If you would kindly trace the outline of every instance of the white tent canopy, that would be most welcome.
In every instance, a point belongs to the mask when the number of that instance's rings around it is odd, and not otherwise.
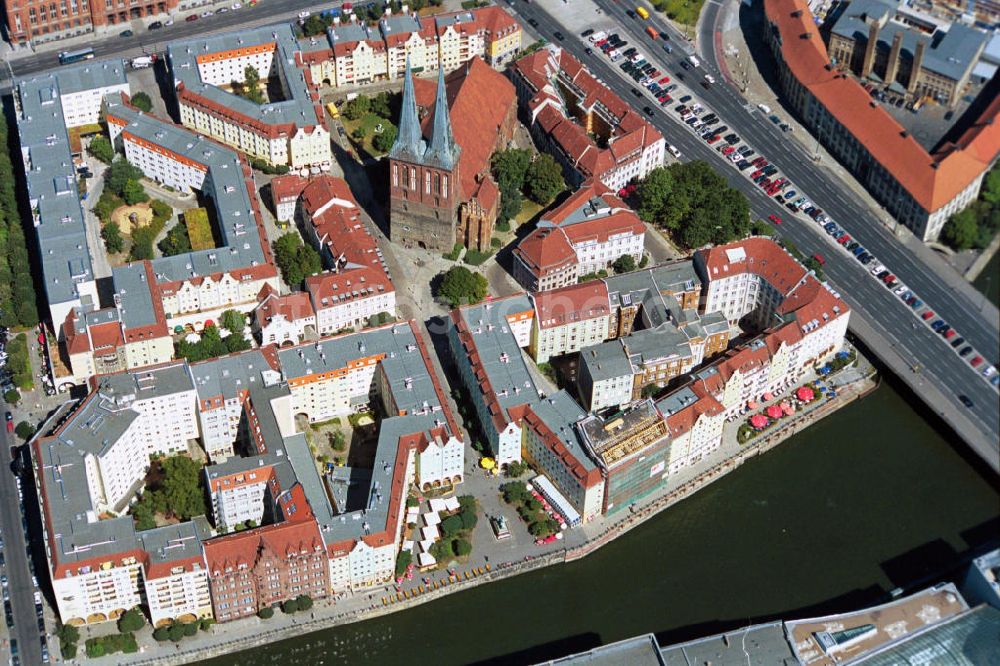
[[[423,514],[424,521],[426,526],[432,526],[440,524],[441,519],[438,513],[431,511]]]

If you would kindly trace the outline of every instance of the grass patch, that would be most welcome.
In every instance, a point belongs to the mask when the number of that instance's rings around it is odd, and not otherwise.
[[[485,252],[481,252],[476,250],[468,249],[463,258],[463,262],[469,265],[475,266],[479,266],[482,264],[493,255],[493,251]]]
[[[349,120],[341,113],[341,120],[348,136],[354,145],[374,159],[378,159],[384,154],[373,147],[372,141],[376,134],[375,130],[380,125],[387,126],[390,122],[374,113],[369,113],[356,120]]]
[[[514,220],[517,226],[530,222],[542,211],[544,207],[524,197],[521,208]]]
[[[187,229],[192,250],[198,250],[211,249],[215,247],[211,225],[208,216],[207,210],[203,208],[198,208],[187,211],[184,215],[184,222]]]
[[[696,24],[705,0],[651,0],[651,4],[659,11],[663,13],[670,19],[681,24],[692,27]]]

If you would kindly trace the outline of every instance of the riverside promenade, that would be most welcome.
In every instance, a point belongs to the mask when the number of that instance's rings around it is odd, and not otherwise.
[[[587,525],[564,532],[564,539],[539,547],[526,534],[525,526],[514,517],[510,522],[514,538],[499,542],[495,541],[482,514],[474,537],[475,551],[468,561],[450,569],[416,575],[412,581],[338,595],[329,600],[317,600],[311,612],[288,615],[278,612],[269,620],[254,618],[213,626],[209,630],[176,643],[153,641],[149,626],[136,634],[141,652],[129,655],[118,654],[96,659],[78,658],[75,663],[168,665],[190,663],[237,652],[321,630],[376,618],[420,605],[452,593],[557,564],[579,560],[756,457],[772,449],[785,440],[870,392],[878,385],[874,367],[859,354],[857,363],[839,372],[825,384],[836,388],[836,398],[817,400],[791,417],[783,419],[742,446],[736,442],[736,432],[743,418],[728,423],[723,445],[713,456],[677,475],[676,481],[617,514],[599,517]],[[500,503],[498,488],[503,481],[493,477],[468,475],[462,491],[476,496],[484,513],[495,513],[490,504]],[[87,637],[115,631],[113,625],[99,631],[81,630],[80,655]]]

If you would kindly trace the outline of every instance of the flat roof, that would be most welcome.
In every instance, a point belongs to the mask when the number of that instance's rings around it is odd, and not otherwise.
[[[794,655],[784,633],[782,621],[750,626],[743,629],[721,633],[661,648],[665,666],[691,666],[709,664],[716,666],[745,666],[749,663],[773,666],[791,666],[801,664]]]
[[[663,666],[667,663],[661,655],[657,641],[653,634],[646,634],[605,645],[583,652],[561,658],[540,663],[539,666],[548,665],[552,666],[559,665],[592,664],[596,666]]]
[[[38,216],[36,231],[43,274],[41,278],[49,305],[78,300],[77,284],[94,280],[83,212],[77,189],[77,179],[60,96],[86,91],[116,86],[128,89],[123,62],[119,60],[100,60],[63,67],[17,80],[16,85],[20,106],[17,124],[27,183],[27,195]]]

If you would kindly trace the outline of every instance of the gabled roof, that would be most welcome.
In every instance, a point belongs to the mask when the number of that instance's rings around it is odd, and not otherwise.
[[[539,328],[547,329],[595,318],[606,317],[610,314],[607,285],[599,279],[552,290],[540,292],[533,296]]]
[[[210,576],[224,575],[228,569],[238,570],[242,565],[251,570],[265,552],[281,560],[289,560],[324,549],[324,543],[315,519],[304,521],[288,521],[217,538],[206,542],[204,546],[206,562]]]

